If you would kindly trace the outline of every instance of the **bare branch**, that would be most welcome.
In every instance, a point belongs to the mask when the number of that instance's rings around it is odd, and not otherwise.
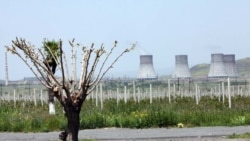
[[[48,76],[50,80],[49,82],[52,82],[52,85],[50,86],[56,85],[54,84],[60,85],[60,81],[59,83],[58,81],[55,77],[51,70],[49,70],[51,69],[47,67],[46,64],[48,64],[48,60],[46,59],[44,55],[41,51],[40,49],[39,51],[40,53],[43,58],[43,60],[46,62],[44,63],[41,62],[37,64],[41,65],[42,63],[42,66],[41,66],[46,73],[48,75],[44,78],[45,80]],[[43,66],[44,65],[46,66]]]
[[[114,49],[117,45],[117,41],[115,41],[113,46],[109,52],[108,53],[108,54],[103,62],[101,67],[98,73],[97,79],[99,79],[101,73],[105,64],[106,64],[106,60],[107,61],[109,57],[112,53]]]
[[[16,38],[16,40],[11,42],[13,43],[12,48],[8,47],[6,47],[8,51],[9,51],[15,54],[25,62],[25,63],[33,73],[38,79],[45,87],[50,88],[55,84],[60,85],[60,84],[51,72],[46,66],[44,62],[40,60],[46,60],[44,55],[43,54],[39,48],[38,51],[35,50],[33,46],[29,43],[27,44],[25,40],[21,38],[20,39]],[[46,75],[50,76],[48,78],[52,81],[49,81],[53,83],[48,83],[47,79],[46,81],[47,76]],[[27,60],[28,58],[29,60],[33,65],[29,64]],[[19,52],[16,48],[20,49],[20,54]],[[21,54],[21,51],[24,54],[24,55]],[[41,77],[40,78],[38,74],[40,74]],[[41,58],[43,59],[38,59]]]
[[[90,85],[97,85],[99,82],[108,71],[112,68],[113,68],[113,66],[125,53],[129,52],[135,48],[136,44],[137,43],[133,44],[132,43],[132,47],[126,49],[116,58],[106,70],[102,73],[102,69],[104,68],[101,68],[96,79],[91,82]],[[110,51],[108,55],[103,63],[103,67],[106,62],[108,58],[112,52],[113,50],[116,46],[117,42],[116,41],[113,47]],[[91,89],[87,92],[89,93],[94,89]]]
[[[61,53],[60,58],[60,60],[61,64],[60,62],[61,66],[62,78],[63,79],[62,82],[62,88],[65,89],[66,89],[65,84],[65,80],[64,69],[63,65],[62,52],[63,52],[62,49],[62,42],[60,39],[59,43],[60,55]]]
[[[65,64],[66,74],[65,78],[68,82],[70,80],[68,79],[69,77],[68,67],[66,57],[64,52],[62,52],[63,57],[64,61],[64,63],[62,63],[62,65]]]
[[[29,68],[43,85],[48,88],[52,89],[61,103],[75,103],[80,97],[80,105],[86,97],[95,87],[101,80],[104,76],[123,55],[128,52],[135,48],[136,43],[132,45],[132,47],[126,49],[120,54],[107,66],[107,62],[114,50],[117,46],[117,41],[115,41],[111,49],[106,53],[106,51],[103,44],[97,49],[94,48],[93,42],[89,48],[83,46],[82,51],[82,59],[80,79],[78,91],[75,91],[76,81],[75,74],[76,69],[72,71],[73,75],[71,82],[66,78],[64,70],[64,65],[65,65],[68,77],[67,62],[62,47],[62,41],[60,40],[58,45],[59,49],[60,56],[57,56],[54,51],[53,52],[49,46],[45,46],[50,53],[51,54],[50,58],[53,58],[56,64],[60,69],[62,77],[62,83],[55,77],[54,72],[51,68],[49,64],[48,60],[44,53],[41,49],[36,50],[30,43],[21,38],[16,38],[16,40],[12,42],[12,47],[6,47],[8,51],[12,53],[17,55]],[[75,45],[74,40],[68,42],[72,48],[71,53],[72,65],[72,69],[74,69],[73,60],[77,61],[76,60],[76,56],[74,56],[74,49]],[[94,74],[99,64],[100,64],[100,68],[97,72],[97,75],[94,79]],[[106,54],[103,61],[101,63],[101,57]],[[60,91],[63,91],[67,94],[63,96]],[[76,44],[78,46],[80,45]]]
[[[37,78],[45,87],[50,88],[52,87],[48,84],[44,82],[46,82],[46,79],[44,79],[43,74],[42,72],[39,72],[41,75],[43,79],[44,80],[42,80],[31,66],[27,61],[27,60],[22,57],[16,50],[16,49],[12,47],[13,48],[11,48],[7,46],[4,46],[8,49],[6,50],[9,51],[12,53],[17,55],[28,67],[33,73]]]
[[[107,61],[110,55],[110,53],[111,55],[113,51],[117,44],[116,40],[114,44],[114,45],[109,52],[102,64],[102,67],[100,69],[98,74],[96,78],[88,83],[90,87],[86,93],[88,94],[92,92],[95,87],[105,75],[112,67],[113,69],[113,66],[124,54],[129,52],[135,48],[136,44],[137,43],[133,44],[132,43],[132,47],[126,49],[117,57],[115,59],[108,67],[107,69],[103,71],[103,68]]]

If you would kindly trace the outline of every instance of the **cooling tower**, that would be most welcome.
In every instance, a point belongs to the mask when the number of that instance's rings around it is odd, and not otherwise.
[[[238,77],[238,72],[235,61],[235,55],[233,54],[227,54],[229,55],[224,55],[224,63],[225,69],[227,76],[232,77]]]
[[[224,55],[222,54],[211,54],[211,60],[210,69],[208,75],[208,77],[223,77],[227,76],[224,64]]]
[[[153,65],[153,56],[151,55],[141,55],[140,58],[140,65],[139,72],[137,78],[137,79],[141,80],[150,79],[155,79],[157,78]]]
[[[190,78],[191,76],[191,75],[188,64],[188,56],[186,55],[176,55],[175,58],[175,68],[173,76],[173,78]]]

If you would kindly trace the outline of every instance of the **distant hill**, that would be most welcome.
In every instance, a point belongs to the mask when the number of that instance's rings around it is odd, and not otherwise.
[[[242,76],[250,76],[250,57],[247,57],[247,58],[236,60],[236,65],[238,69],[239,75]],[[194,66],[190,68],[191,73],[193,77],[198,76],[207,76],[209,71],[210,65],[211,64],[207,64],[203,63],[205,64],[199,64]]]
[[[241,76],[250,76],[250,57],[247,58],[241,59],[240,59],[236,61],[236,64],[238,68],[238,70]]]
[[[202,64],[198,64],[194,66],[191,68],[190,69],[191,73],[193,77],[198,76],[207,76],[209,71],[210,64],[204,64],[206,63]]]

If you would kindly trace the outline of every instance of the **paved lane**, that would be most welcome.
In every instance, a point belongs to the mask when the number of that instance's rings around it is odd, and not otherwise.
[[[215,141],[228,140],[225,136],[234,134],[240,134],[250,132],[250,126],[238,126],[236,127],[206,127],[184,128],[161,128],[139,129],[115,128],[92,129],[88,130],[81,130],[79,133],[79,138],[82,139],[84,138],[91,139],[107,141],[109,140],[118,141],[123,141],[127,140],[140,141],[148,140],[153,141],[165,141],[169,140],[174,141],[192,141],[196,140],[198,141],[202,140],[211,141]],[[59,132],[51,132],[47,133],[0,133],[0,141],[28,141],[26,140],[33,141],[58,141]],[[236,141],[231,139],[230,139],[230,141]]]

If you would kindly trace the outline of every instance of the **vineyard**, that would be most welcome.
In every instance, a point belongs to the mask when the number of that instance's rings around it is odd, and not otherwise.
[[[89,95],[82,108],[81,116],[81,129],[101,128],[106,127],[137,128],[164,127],[176,127],[181,123],[184,127],[203,126],[225,126],[250,125],[250,107],[249,84],[247,80],[239,80],[219,79],[221,80],[199,81],[181,80],[155,81],[108,81],[104,81]],[[58,102],[56,102],[56,115],[49,115],[48,111],[47,96],[46,89],[39,85],[17,85],[13,86],[2,86],[0,98],[0,131],[25,132],[45,132],[65,129],[66,125],[66,120],[62,109]]]

